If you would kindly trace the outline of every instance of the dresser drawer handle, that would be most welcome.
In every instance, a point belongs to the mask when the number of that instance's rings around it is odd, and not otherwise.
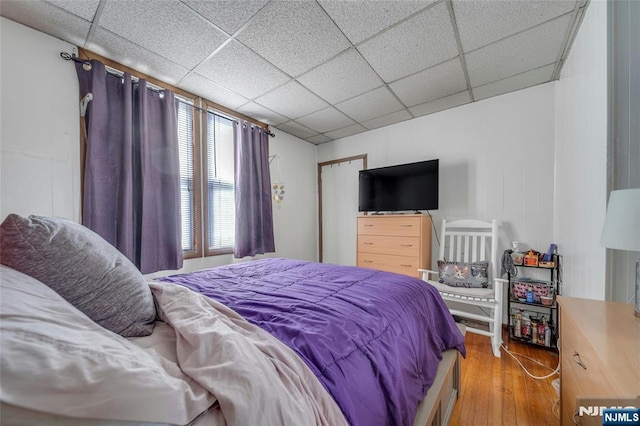
[[[408,224],[404,224],[400,225],[400,227],[411,227],[414,225]]]
[[[375,225],[371,224],[364,224],[365,227],[372,227]]]
[[[363,244],[368,245],[372,245],[375,243],[369,242],[365,242],[367,241],[363,242]]]
[[[363,260],[364,263],[375,263],[373,261],[369,260]]]
[[[404,247],[411,247],[414,245],[410,244],[402,244],[399,246]]]
[[[580,357],[580,354],[576,351],[574,351],[573,357],[573,361],[581,367],[586,370],[587,368],[585,364],[582,361]]]
[[[411,267],[414,265],[408,264],[400,264],[400,266],[405,267]]]

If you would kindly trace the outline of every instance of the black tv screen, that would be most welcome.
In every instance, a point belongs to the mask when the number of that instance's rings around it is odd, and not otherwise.
[[[359,211],[387,211],[404,211],[437,210],[438,208],[439,159],[372,169],[363,170],[359,171]]]

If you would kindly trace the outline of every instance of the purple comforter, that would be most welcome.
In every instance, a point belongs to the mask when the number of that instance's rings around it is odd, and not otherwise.
[[[163,278],[162,281],[178,283],[215,299],[233,309],[250,322],[261,327],[285,343],[301,357],[333,396],[351,425],[411,425],[419,403],[432,383],[443,351],[453,347],[465,354],[463,338],[437,291],[433,287],[418,279],[396,274],[360,268],[283,259],[263,259],[255,261],[224,266],[192,273]]]

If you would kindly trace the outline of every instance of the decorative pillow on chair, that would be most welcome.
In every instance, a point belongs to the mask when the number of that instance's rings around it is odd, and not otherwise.
[[[107,329],[126,337],[145,336],[151,334],[156,314],[153,297],[144,277],[126,257],[100,236],[87,228],[70,220],[35,216],[24,217],[11,213],[0,226],[0,262],[44,283],[93,320]]]
[[[454,262],[438,261],[439,282],[454,287],[479,288],[489,288],[488,271],[488,266],[489,262],[485,261],[469,263],[461,262]]]

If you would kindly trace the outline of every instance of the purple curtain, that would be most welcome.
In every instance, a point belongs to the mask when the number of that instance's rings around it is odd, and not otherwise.
[[[82,96],[92,92],[93,98],[89,103],[85,117],[87,139],[84,178],[83,224],[103,237],[126,256],[144,273],[182,268],[179,165],[175,95],[167,90],[159,92],[148,89],[144,78],[135,83],[127,72],[121,77],[107,73],[102,62],[91,60],[92,70],[86,71],[80,63],[75,63]]]
[[[238,258],[275,251],[273,228],[271,193],[271,187],[268,158],[268,134],[261,128],[241,120],[237,127],[235,145],[235,191],[236,213],[234,256]]]

